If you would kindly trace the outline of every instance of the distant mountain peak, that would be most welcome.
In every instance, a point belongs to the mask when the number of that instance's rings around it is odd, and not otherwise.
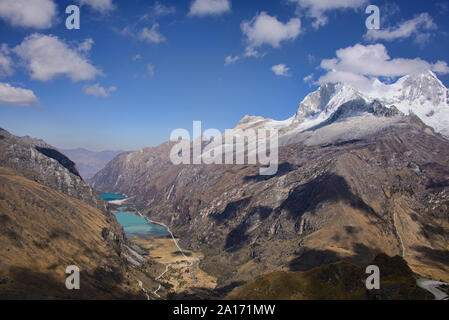
[[[363,90],[344,83],[324,83],[315,91],[306,96],[304,100],[299,104],[298,110],[295,116],[295,121],[301,123],[321,118],[325,121],[344,104],[352,100],[362,99],[369,103],[375,101],[377,101],[389,108],[393,106],[406,115],[413,113],[419,117],[425,124],[433,128],[444,135],[449,137],[449,91],[439,79],[435,73],[429,70],[421,73],[407,75],[390,84],[385,84],[375,78],[372,88]]]

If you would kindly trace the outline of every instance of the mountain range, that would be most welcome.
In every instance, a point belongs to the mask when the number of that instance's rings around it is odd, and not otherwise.
[[[0,298],[97,299],[148,299],[161,283],[157,280],[167,267],[149,258],[146,251],[127,239],[110,206],[96,195],[100,192],[114,192],[127,195],[135,208],[148,218],[168,226],[175,235],[180,247],[202,253],[199,268],[217,280],[217,288],[191,288],[178,292],[163,284],[159,294],[166,298],[190,299],[429,299],[429,294],[417,286],[416,279],[420,277],[449,282],[449,188],[448,91],[432,72],[403,77],[390,85],[378,83],[368,90],[360,90],[343,83],[327,83],[308,95],[291,118],[281,122],[257,116],[245,116],[232,131],[262,128],[276,128],[279,132],[279,167],[276,175],[264,176],[259,174],[260,165],[173,165],[169,153],[176,142],[166,142],[158,146],[118,154],[86,184],[76,164],[85,163],[100,167],[113,153],[96,154],[83,150],[59,150],[43,141],[28,137],[17,137],[0,128]],[[382,290],[369,293],[363,285],[364,269],[369,263],[381,267]],[[71,292],[65,288],[65,267],[73,264],[81,268],[84,290]],[[202,143],[213,147],[220,139],[211,139]]]
[[[342,83],[324,84],[300,103],[296,114],[282,122],[255,116],[245,116],[234,129],[275,128],[279,130],[279,170],[275,176],[259,176],[258,165],[172,165],[169,156],[173,142],[167,142],[159,146],[119,155],[91,179],[90,184],[96,190],[121,193],[133,196],[146,216],[165,223],[181,238],[180,243],[187,248],[204,252],[200,267],[218,279],[218,288],[234,288],[263,274],[276,271],[302,272],[341,261],[360,266],[370,263],[379,254],[398,256],[405,260],[414,274],[434,279],[449,281],[449,114],[448,91],[431,71],[425,73],[407,76],[391,84],[376,83],[370,90],[361,90]]]
[[[125,151],[104,151],[96,152],[81,148],[75,149],[60,149],[61,152],[67,156],[76,163],[77,167],[82,178],[86,181],[93,177],[97,172],[104,168],[106,164],[116,156]]]

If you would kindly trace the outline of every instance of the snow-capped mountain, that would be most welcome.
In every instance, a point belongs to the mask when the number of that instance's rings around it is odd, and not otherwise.
[[[393,84],[385,84],[377,80],[369,90],[361,90],[344,83],[327,83],[320,86],[318,90],[308,95],[299,105],[297,113],[292,117],[284,121],[279,121],[257,117],[247,116],[240,121],[235,129],[259,128],[257,127],[275,128],[280,130],[280,135],[296,135],[326,123],[343,106],[351,101],[359,101],[359,108],[352,106],[353,116],[359,116],[367,111],[367,105],[377,102],[390,109],[394,107],[405,115],[413,113],[421,119],[424,123],[443,135],[449,138],[449,91],[433,72],[429,71],[421,74],[403,76]],[[346,119],[350,116],[346,111]]]
[[[396,106],[399,110],[405,114],[415,113],[424,123],[445,136],[449,138],[449,91],[431,70],[427,72],[421,74],[405,76],[399,79],[396,83],[389,85],[381,85],[385,90],[379,90],[376,95],[372,95],[370,99],[377,99],[388,107],[392,105]]]

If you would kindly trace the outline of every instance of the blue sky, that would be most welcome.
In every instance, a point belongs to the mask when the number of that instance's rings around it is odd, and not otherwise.
[[[449,6],[447,2],[338,0],[177,0],[78,0],[66,1],[44,0],[0,0],[0,126],[18,135],[32,135],[61,148],[84,147],[93,150],[117,149],[130,150],[156,145],[169,139],[171,131],[177,128],[191,129],[193,120],[201,120],[204,128],[216,128],[222,131],[232,127],[247,114],[283,120],[293,115],[304,96],[317,88],[318,83],[329,80],[352,81],[368,85],[375,77],[387,82],[409,73],[432,69],[447,86],[449,82]],[[365,8],[370,4],[380,7],[381,29],[367,32]],[[65,8],[71,4],[80,5],[80,30],[67,30]]]

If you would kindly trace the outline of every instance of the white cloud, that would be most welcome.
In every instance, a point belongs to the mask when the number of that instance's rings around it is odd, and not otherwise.
[[[101,86],[99,86],[101,85],[97,83],[91,86],[85,86],[84,89],[85,94],[90,95],[97,97],[100,97],[105,98],[109,97],[111,93],[115,92],[117,89],[117,88],[113,86],[109,88],[105,88]]]
[[[357,73],[372,76],[378,76],[391,77],[402,76],[408,74],[423,72],[432,69],[431,64],[419,58],[411,59],[405,59],[401,58],[391,59],[385,46],[381,44],[367,45],[356,44],[355,46],[337,50],[336,54],[338,58],[322,60],[321,65],[322,69]]]
[[[90,38],[87,39],[80,43],[78,47],[78,51],[83,52],[89,52],[91,49],[94,43],[94,40]]]
[[[38,103],[38,100],[32,90],[14,87],[7,83],[0,82],[0,104],[6,105],[19,106],[29,106]]]
[[[0,17],[9,23],[14,26],[35,28],[38,29],[46,29],[51,27],[56,16],[57,11],[56,4],[51,0],[0,0]]]
[[[284,23],[280,21],[275,17],[271,16],[264,12],[262,12],[249,21],[244,21],[241,25],[242,31],[246,39],[247,45],[245,53],[246,56],[258,56],[259,54],[257,48],[263,45],[269,45],[275,48],[279,48],[282,41],[293,40],[297,38],[301,31],[301,22],[299,18],[291,18],[288,22]]]
[[[307,16],[314,19],[313,26],[316,28],[326,25],[328,22],[328,18],[326,14],[330,11],[334,10],[343,9],[357,9],[368,2],[367,0],[288,0],[291,2],[297,4],[299,13],[305,11]]]
[[[158,43],[165,42],[166,38],[159,32],[159,25],[160,24],[156,23],[151,27],[151,29],[144,27],[138,35],[139,39],[143,40],[150,43]]]
[[[415,39],[418,43],[422,43],[430,37],[430,34],[425,32],[427,31],[436,29],[437,27],[430,15],[426,13],[423,13],[412,19],[400,23],[397,27],[378,30],[368,30],[364,37],[367,40],[372,41],[381,40],[392,41],[398,39],[402,39],[411,37],[415,35]]]
[[[0,77],[11,76],[14,72],[13,66],[13,62],[10,56],[10,51],[7,45],[3,43],[0,47]]]
[[[304,82],[309,83],[313,82],[314,74],[312,74],[314,73],[310,74],[307,76],[303,78]]]
[[[132,60],[135,61],[142,59],[142,56],[139,54],[135,54],[137,55],[133,56]]]
[[[438,61],[430,66],[432,66],[431,70],[432,69],[435,73],[442,74],[449,74],[449,67],[447,63],[443,61]]]
[[[66,43],[55,36],[38,34],[32,34],[24,39],[21,44],[12,49],[23,61],[29,70],[32,78],[42,81],[48,81],[57,77],[65,75],[73,81],[88,80],[93,79],[98,75],[103,73],[92,65],[91,65],[83,52],[80,52],[79,48],[70,48]],[[83,49],[88,49],[85,45]]]
[[[176,13],[176,7],[172,6],[166,6],[158,2],[156,2],[154,6],[153,6],[151,10],[152,14],[155,17],[159,17],[174,14]]]
[[[280,76],[289,76],[289,70],[291,69],[284,64],[280,64],[272,66],[271,70],[273,71],[275,75]]]
[[[147,71],[150,77],[154,77],[155,73],[155,66],[152,64],[148,64],[147,67]]]
[[[435,63],[430,63],[419,58],[412,59],[396,58],[393,59],[389,56],[385,46],[381,44],[367,45],[356,44],[355,46],[337,50],[336,54],[336,58],[322,60],[320,67],[328,72],[318,80],[319,83],[332,82],[342,82],[347,83],[355,87],[367,90],[372,87],[378,76],[379,77],[393,78],[406,75],[419,73],[431,70],[437,73],[444,74],[449,74],[449,67],[445,61],[438,61]]]
[[[0,77],[3,77],[12,75],[14,71],[12,65],[13,65],[12,61],[10,57],[0,52]]]
[[[236,62],[241,58],[238,56],[227,56],[225,59],[225,66],[227,66]]]
[[[91,7],[94,10],[101,12],[107,12],[115,10],[115,6],[112,0],[78,0],[78,3],[82,5],[87,5]]]
[[[231,0],[194,0],[191,4],[190,8],[189,15],[194,16],[220,15],[225,13],[231,11]]]

